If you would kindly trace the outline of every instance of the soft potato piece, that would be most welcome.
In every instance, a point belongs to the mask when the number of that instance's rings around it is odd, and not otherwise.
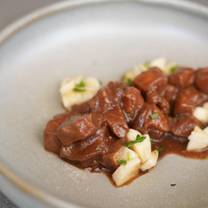
[[[158,68],[166,74],[168,75],[174,72],[177,67],[177,65],[176,64],[172,62],[168,62],[167,59],[166,59],[162,57],[154,59],[149,63],[150,68],[151,67],[156,67]]]
[[[112,176],[113,180],[117,186],[120,186],[124,184],[133,178],[136,177],[139,171],[140,165],[141,162],[139,158],[136,158],[129,161],[124,165],[120,165],[113,174]]]
[[[133,159],[138,158],[137,154],[132,150],[126,147],[122,147],[118,152],[117,156],[116,157],[117,161],[120,160],[124,160],[128,161]]]
[[[208,112],[208,102],[206,102],[203,104],[203,108],[207,110]]]
[[[65,108],[70,109],[71,107],[72,106],[76,104],[80,104],[90,99],[96,94],[100,87],[100,83],[99,82],[96,78],[90,77],[85,77],[79,76],[69,79],[64,79],[61,84],[60,91],[62,102]],[[81,86],[80,84],[81,82]]]
[[[128,84],[132,82],[136,77],[138,75],[142,72],[147,71],[148,69],[152,67],[156,67],[158,68],[166,74],[170,74],[172,73],[172,69],[177,67],[178,66],[174,63],[168,62],[165,58],[161,57],[159,58],[157,58],[143,64],[140,64],[136,66],[131,69],[128,70],[124,75],[122,79],[123,81],[124,82]]]
[[[140,74],[142,72],[147,70],[148,68],[144,65],[141,64],[141,65],[136,66],[131,69],[130,69],[124,74],[122,79],[123,81],[124,82],[128,84],[134,80],[136,76]]]
[[[140,132],[134,129],[129,129],[128,133],[127,134],[128,141],[134,141],[136,139],[137,135],[142,135]]]
[[[208,127],[207,127],[203,129],[204,132],[208,134]]]
[[[153,59],[150,63],[150,66],[153,67],[158,67],[160,69],[164,69],[167,63],[167,60],[164,58],[155,58],[157,59]]]
[[[148,160],[151,155],[151,142],[150,138],[148,134],[144,134],[145,138],[142,142],[136,143],[132,145],[132,148],[137,154],[141,160],[143,164],[146,160]],[[128,141],[132,141],[136,140],[137,135],[141,135],[141,133],[140,132],[133,129],[130,129],[127,135]]]
[[[193,112],[194,117],[196,118],[203,123],[207,123],[208,121],[208,110],[206,108],[202,107],[196,107]]]
[[[159,154],[158,150],[155,150],[151,152],[151,155],[148,160],[141,165],[140,169],[143,171],[145,171],[154,167],[155,166],[156,166]]]
[[[106,167],[108,167],[113,170],[115,170],[120,165],[119,162],[120,161],[124,161],[126,162],[133,159],[138,158],[138,155],[132,150],[124,146],[121,146],[116,152],[114,151],[105,155],[103,158],[103,161]]]
[[[189,151],[198,151],[203,150],[203,149],[208,147],[208,136],[207,129],[203,130],[202,130],[198,127],[193,130],[195,131],[192,131],[191,135],[188,137],[189,141],[189,142],[186,149]]]

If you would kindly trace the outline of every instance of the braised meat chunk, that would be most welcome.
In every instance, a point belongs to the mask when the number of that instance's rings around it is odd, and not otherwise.
[[[115,135],[119,138],[124,138],[126,135],[128,130],[128,126],[125,119],[124,115],[119,106],[116,106],[106,112],[104,116],[107,123],[110,128]]]
[[[109,140],[108,136],[105,131],[105,129],[100,129],[102,130],[98,130],[96,134],[91,137],[88,137],[87,139],[76,142],[73,143],[67,146],[63,146],[61,147],[60,156],[61,157],[71,161],[84,162],[85,160],[85,162],[89,160],[95,160],[103,153],[107,152],[108,144],[108,140]]]
[[[103,113],[107,111],[113,107],[113,106],[121,103],[121,101],[125,87],[126,87],[123,83],[117,82],[109,82],[106,86],[102,88],[97,92],[96,96],[89,101],[90,109],[93,112],[98,112]]]
[[[156,68],[151,68],[147,71],[143,72],[136,77],[134,81],[134,83],[141,91],[146,92],[150,90],[159,90],[163,88],[163,87],[167,85],[168,79],[167,77],[160,69]]]
[[[134,121],[132,126],[133,128],[138,130],[143,133],[154,133],[157,139],[159,139],[162,135],[165,132],[169,130],[168,119],[168,117],[161,111],[159,109],[156,105],[152,104],[145,103],[142,109]],[[156,135],[155,133],[156,131],[157,133]]]
[[[168,84],[167,86],[163,88],[161,92],[161,96],[163,97],[171,104],[174,102],[177,96],[178,90],[178,88],[173,85]]]
[[[196,72],[195,84],[198,89],[203,92],[207,94],[208,94],[208,68],[200,68],[202,69],[198,69]]]
[[[144,100],[139,90],[134,87],[127,87],[124,92],[123,98],[122,103],[123,101],[123,109],[126,115],[128,122],[134,120],[134,119],[139,111],[140,111],[144,103]]]
[[[200,126],[201,125],[199,121],[192,116],[190,115],[182,115],[177,117],[176,117],[170,120],[170,132],[177,136],[184,137],[188,137],[192,131],[193,131],[196,126]]]
[[[70,119],[64,122],[57,130],[57,136],[63,145],[66,146],[71,144],[74,142],[81,140],[83,140],[95,134],[96,130],[96,126],[94,124],[92,120],[92,115],[90,114],[85,114],[87,115],[82,115],[82,116],[75,119],[75,121],[70,122]]]
[[[168,114],[170,111],[170,104],[161,94],[154,90],[152,92],[151,90],[147,92],[146,95],[146,99],[148,103],[154,104],[162,111],[166,114]]]
[[[194,81],[194,70],[190,68],[179,68],[177,72],[174,74],[170,75],[169,79],[169,83],[177,87],[181,88],[185,88],[190,86],[193,85]]]
[[[175,114],[188,113],[192,113],[192,112],[196,106],[200,106],[201,105],[208,100],[208,96],[205,94],[199,91],[196,88],[192,87],[188,87],[190,88],[181,89],[179,92],[175,102],[175,108],[174,110]]]
[[[59,152],[61,146],[61,143],[58,138],[56,132],[60,125],[69,118],[69,115],[67,114],[61,114],[56,116],[51,120],[48,122],[44,132],[44,145],[46,150],[56,153],[60,153]]]

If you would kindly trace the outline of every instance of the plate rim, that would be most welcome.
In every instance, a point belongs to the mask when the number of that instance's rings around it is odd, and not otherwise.
[[[158,4],[167,6],[175,8],[178,8],[204,15],[208,18],[208,7],[204,6],[201,4],[195,2],[191,2],[187,0],[174,0],[176,1],[168,0],[73,0],[69,1],[65,0],[57,3],[50,4],[47,6],[38,9],[26,15],[10,24],[3,29],[0,33],[0,47],[14,36],[19,32],[30,25],[44,18],[62,11],[72,8],[77,8],[85,5],[99,3],[107,3],[132,2],[150,4]],[[67,208],[84,208],[73,203],[65,201],[61,199],[38,188],[30,183],[25,181],[19,176],[12,172],[7,166],[7,165],[0,161],[0,176],[4,176],[2,180],[9,182],[9,189],[2,192],[10,198],[9,190],[13,190],[15,194],[16,188],[22,195],[23,200],[31,197],[36,200],[44,206],[51,206]],[[1,191],[3,190],[0,182]],[[14,202],[18,204],[18,200]],[[36,205],[33,206],[36,207]]]

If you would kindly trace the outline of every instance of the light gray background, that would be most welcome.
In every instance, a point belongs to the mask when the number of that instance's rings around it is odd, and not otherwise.
[[[32,11],[46,5],[51,4],[55,2],[59,2],[62,0],[0,0],[0,30],[1,30],[9,24],[16,20],[17,19]],[[16,206],[12,203],[0,192],[0,208],[16,208]],[[194,1],[202,4],[206,6],[208,6],[208,0],[191,0],[189,1]]]

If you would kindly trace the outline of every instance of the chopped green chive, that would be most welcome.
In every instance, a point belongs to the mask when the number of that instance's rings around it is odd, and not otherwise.
[[[159,117],[158,113],[155,112],[151,114],[150,117],[151,120],[157,120]]]
[[[145,137],[146,136],[137,135],[136,139],[133,141],[131,141],[127,142],[125,146],[129,148],[133,145],[137,143],[140,143],[144,141]]]
[[[133,81],[131,79],[127,79],[126,82],[127,85],[132,86],[133,86]]]
[[[150,66],[150,62],[148,61],[143,64],[143,65],[145,68],[149,68]]]
[[[117,161],[119,165],[126,165],[127,163],[127,161],[125,160],[119,160]]]
[[[160,154],[163,150],[164,152],[164,147],[163,146],[159,146],[157,149],[159,153]]]
[[[179,66],[175,65],[171,67],[170,70],[171,73],[175,73],[177,70],[178,67]]]
[[[73,89],[75,92],[84,92],[85,91],[85,87],[86,85],[84,81],[82,80],[78,83],[77,83]]]

